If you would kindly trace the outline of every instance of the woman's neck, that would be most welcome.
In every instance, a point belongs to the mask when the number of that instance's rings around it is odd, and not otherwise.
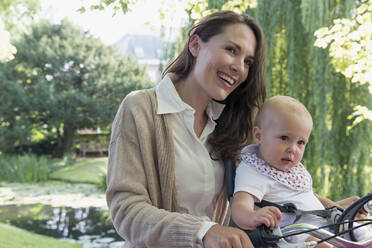
[[[211,100],[211,98],[207,96],[201,88],[199,84],[198,84],[190,76],[185,79],[181,80],[175,82],[175,87],[181,99],[195,110],[195,116],[202,116],[205,111],[208,105]]]
[[[199,138],[204,128],[208,119],[206,112],[206,108],[211,100],[211,98],[204,94],[204,92],[201,88],[194,79],[193,81],[190,76],[185,79],[175,82],[175,87],[179,95],[183,101],[189,105],[195,110],[194,117],[194,129],[195,133]]]

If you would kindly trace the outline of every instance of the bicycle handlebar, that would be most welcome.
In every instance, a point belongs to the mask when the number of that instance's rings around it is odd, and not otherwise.
[[[310,224],[292,224],[287,226],[283,228],[276,227],[273,231],[265,227],[260,227],[253,231],[247,233],[252,242],[253,246],[260,248],[273,246],[274,244],[278,247],[283,248],[298,247],[314,247],[318,243],[316,242],[289,243],[280,237],[284,236],[294,234],[305,231],[309,231],[308,233],[314,237],[321,239],[333,238],[327,241],[331,244],[337,247],[352,248],[367,248],[372,247],[372,239],[357,242],[348,240],[343,238],[339,236],[334,237],[335,234],[323,229],[319,229],[315,226]]]
[[[329,243],[334,245],[338,247],[353,248],[365,248],[372,247],[372,239],[370,239],[362,241],[351,241],[343,238],[339,236],[337,236],[333,238],[328,240]],[[290,234],[313,229],[316,229],[316,226],[309,224],[293,224],[285,227],[281,230],[283,234],[287,235]],[[319,229],[308,232],[313,236],[320,239],[326,239],[334,236],[334,233],[332,233],[326,230],[322,229]]]
[[[355,248],[365,248],[372,247],[372,238],[361,241],[356,241],[353,232],[353,230],[365,225],[369,225],[372,223],[370,219],[357,220],[360,221],[367,221],[367,223],[361,224],[357,227],[353,228],[353,221],[360,208],[367,205],[367,207],[371,208],[372,192],[356,201],[351,206],[347,208],[335,224],[327,225],[330,227],[335,226],[333,229],[334,233],[321,229],[328,226],[319,227],[309,224],[292,224],[282,228],[282,229],[278,227],[272,230],[264,226],[260,226],[254,231],[246,231],[251,240],[254,247],[267,247],[274,246],[284,248],[294,247],[298,248],[313,247],[318,243],[326,241],[331,244],[335,245],[336,247]],[[316,238],[322,240],[318,242],[305,242],[293,244],[286,242],[284,237],[296,235],[302,233],[308,233]],[[347,234],[341,238],[342,234]],[[351,235],[351,240],[345,238],[349,238]]]
[[[353,225],[353,221],[347,225],[346,226],[341,223],[346,220],[352,220],[354,219],[361,208],[367,207],[371,205],[372,197],[372,193],[370,193],[365,196],[359,199],[353,203],[346,209],[344,211],[342,214],[339,218],[337,222],[341,224],[335,226],[334,232],[338,232],[346,229],[350,227],[351,231],[347,233],[347,238],[356,241],[356,238],[352,229]],[[364,210],[368,212],[368,208]]]

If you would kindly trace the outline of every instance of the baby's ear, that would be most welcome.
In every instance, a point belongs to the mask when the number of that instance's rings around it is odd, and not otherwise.
[[[261,130],[258,126],[254,126],[252,130],[253,137],[253,141],[254,140],[256,144],[260,144],[262,135],[261,134]]]

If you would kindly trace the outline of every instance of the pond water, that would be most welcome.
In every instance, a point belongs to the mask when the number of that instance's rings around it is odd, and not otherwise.
[[[119,247],[123,245],[123,240],[116,232],[113,227],[107,210],[93,207],[87,208],[53,207],[49,205],[39,204],[32,204],[28,205],[10,205],[0,206],[0,222],[7,223],[35,233],[41,234],[61,239],[72,239],[82,244],[84,248],[93,247],[108,248]]]

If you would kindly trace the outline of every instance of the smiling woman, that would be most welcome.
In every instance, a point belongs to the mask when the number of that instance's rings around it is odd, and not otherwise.
[[[190,29],[187,42],[180,54],[163,72],[163,78],[155,88],[130,93],[123,101],[114,120],[109,151],[109,158],[107,180],[107,199],[114,225],[119,233],[126,241],[126,247],[219,247],[223,244],[236,247],[253,247],[247,235],[239,229],[228,227],[228,203],[223,184],[224,172],[223,159],[237,155],[242,147],[250,142],[250,134],[253,114],[265,98],[265,82],[263,74],[264,43],[262,30],[256,21],[247,16],[228,11],[220,11],[207,16]]]
[[[196,34],[192,35],[189,43],[190,51],[195,58],[195,68],[188,77],[189,82],[177,82],[176,87],[181,85],[200,88],[203,90],[199,91],[201,99],[205,98],[204,107],[212,99],[222,101],[246,79],[248,74],[250,64],[254,57],[256,44],[256,39],[254,33],[247,25],[238,23],[226,26],[223,33],[213,36],[206,42]]]

